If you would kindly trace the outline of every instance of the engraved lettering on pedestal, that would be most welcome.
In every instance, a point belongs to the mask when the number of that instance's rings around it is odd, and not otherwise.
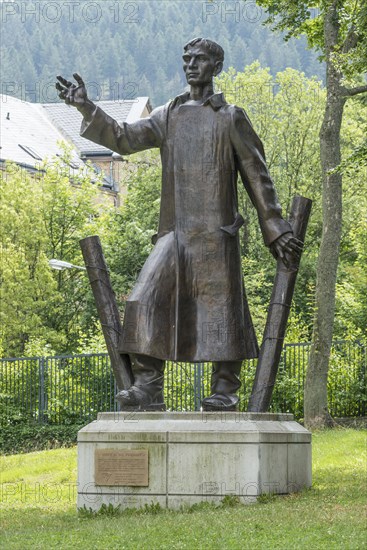
[[[105,486],[149,486],[149,481],[148,450],[144,449],[134,450],[119,450],[97,449],[95,452],[95,484]]]

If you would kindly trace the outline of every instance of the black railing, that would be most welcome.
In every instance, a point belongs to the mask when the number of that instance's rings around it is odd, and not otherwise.
[[[118,410],[114,398],[116,390],[108,355],[102,353],[77,355],[5,359],[0,359],[0,422],[7,423],[25,422],[33,420],[43,423],[71,423],[93,420],[99,412]],[[333,342],[331,353],[328,384],[328,398],[330,414],[336,417],[366,416],[366,348],[359,343],[346,341]],[[175,363],[167,362],[165,374],[165,397],[168,410],[188,411],[199,410],[201,399],[210,393],[211,363]],[[271,411],[292,412],[298,420],[303,417],[303,389],[310,347],[308,343],[287,344],[283,351],[271,407]],[[246,410],[256,369],[256,360],[243,362],[240,410]]]

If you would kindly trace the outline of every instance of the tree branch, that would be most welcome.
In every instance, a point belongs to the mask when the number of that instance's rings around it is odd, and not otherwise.
[[[358,94],[367,92],[367,85],[362,85],[364,86],[353,87],[355,88],[349,88],[343,87],[342,90],[343,96],[353,96],[358,95]]]
[[[355,31],[355,27],[356,26],[352,25],[345,39],[341,48],[342,53],[348,53],[350,50],[355,48],[358,42],[358,36]]]

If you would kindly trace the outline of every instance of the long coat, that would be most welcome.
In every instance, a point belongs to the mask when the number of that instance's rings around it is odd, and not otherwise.
[[[265,244],[269,245],[278,237],[292,229],[282,217],[274,186],[267,169],[262,145],[243,109],[226,103],[222,94],[214,94],[200,106],[185,104],[190,95],[186,93],[177,97],[171,102],[154,110],[150,116],[131,124],[119,124],[96,106],[91,122],[82,121],[81,136],[121,154],[127,154],[155,147],[160,148],[162,164],[162,191],[159,226],[155,246],[143,267],[126,305],[120,352],[143,354],[162,359],[196,362],[203,361],[236,361],[257,356],[258,348],[243,285],[238,235],[231,236],[220,228],[233,224],[238,211],[237,196],[237,177],[238,171],[256,209]]]

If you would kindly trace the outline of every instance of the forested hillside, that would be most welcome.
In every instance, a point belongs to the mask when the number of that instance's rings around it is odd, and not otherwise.
[[[309,77],[315,75],[322,79],[323,71],[315,53],[306,49],[305,40],[292,40],[286,43],[261,24],[265,18],[262,9],[252,0],[240,2],[212,2],[172,0],[168,1],[148,0],[129,2],[113,1],[91,2],[83,0],[76,2],[1,2],[2,20],[1,62],[2,92],[33,102],[46,102],[59,101],[54,88],[55,75],[62,74],[69,78],[78,71],[88,83],[89,94],[95,99],[128,99],[138,96],[149,96],[154,106],[166,101],[181,92],[185,85],[181,65],[182,45],[196,36],[208,37],[222,44],[226,54],[224,70],[232,66],[239,71],[257,59],[263,67],[269,67],[273,75],[287,67],[302,71]]]

